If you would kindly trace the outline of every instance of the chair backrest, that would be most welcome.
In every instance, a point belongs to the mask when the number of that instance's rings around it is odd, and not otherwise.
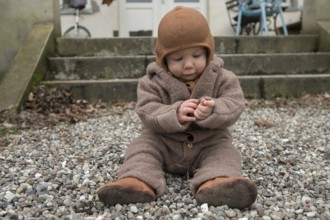
[[[268,5],[272,5],[273,9],[274,8],[280,7],[283,1],[281,0],[252,0],[254,4],[255,3],[261,3],[259,2],[263,1]]]
[[[243,10],[245,15],[248,16],[258,16],[261,12],[259,7],[260,3],[264,2],[266,5],[267,11],[267,15],[270,15],[274,13],[279,13],[279,9],[281,8],[282,0],[238,0],[239,2],[240,9]]]
[[[277,11],[279,8],[280,8],[283,1],[281,0],[270,0],[271,4],[272,2],[273,10]]]
[[[227,10],[230,10],[236,7],[238,7],[239,3],[238,0],[228,0],[225,2]]]
[[[273,17],[275,26],[275,30],[276,28],[276,18],[279,14],[282,22],[283,30],[284,35],[288,35],[285,22],[283,15],[282,4],[282,0],[238,0],[239,4],[239,14],[237,24],[236,33],[237,37],[241,32],[241,26],[243,29],[243,17],[248,18],[252,17],[253,18],[259,18],[260,28],[258,29],[262,32],[259,33],[267,33],[268,31],[267,21],[267,17]]]
[[[239,4],[238,0],[226,0],[226,3],[225,1],[228,17],[231,25],[234,29],[235,31],[236,22],[235,18],[237,18],[238,14]]]

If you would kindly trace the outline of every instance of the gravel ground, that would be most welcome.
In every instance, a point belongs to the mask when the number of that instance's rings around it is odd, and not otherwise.
[[[313,103],[306,105],[267,104],[256,102],[250,102],[240,119],[232,128],[235,145],[239,148],[243,156],[244,175],[257,182],[259,195],[254,205],[249,209],[241,210],[228,208],[227,206],[215,207],[205,205],[199,206],[188,189],[189,180],[166,173],[167,187],[166,193],[154,202],[142,204],[119,205],[108,207],[99,202],[95,191],[104,183],[115,180],[117,171],[123,161],[125,147],[141,132],[141,125],[137,116],[131,108],[127,108],[122,111],[106,111],[96,117],[75,124],[61,123],[51,127],[21,130],[14,134],[7,133],[0,138],[0,219],[117,219],[197,219],[276,219],[330,219],[330,107]]]

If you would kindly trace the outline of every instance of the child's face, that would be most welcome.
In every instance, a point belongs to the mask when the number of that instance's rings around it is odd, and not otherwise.
[[[178,78],[185,81],[189,81],[194,80],[200,76],[206,66],[207,60],[207,53],[205,48],[200,46],[198,47],[194,47],[181,50],[168,54],[165,58],[168,68],[169,72]]]

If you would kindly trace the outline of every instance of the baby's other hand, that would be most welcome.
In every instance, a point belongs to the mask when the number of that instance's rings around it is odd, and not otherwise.
[[[194,115],[195,109],[197,108],[198,104],[198,99],[191,99],[184,101],[178,109],[177,112],[177,117],[179,122],[181,123],[188,122],[192,122],[196,120],[195,116]]]
[[[200,103],[198,104],[197,108],[194,112],[194,115],[197,120],[203,120],[207,118],[213,111],[214,105],[215,107],[215,101],[212,99],[201,99]]]

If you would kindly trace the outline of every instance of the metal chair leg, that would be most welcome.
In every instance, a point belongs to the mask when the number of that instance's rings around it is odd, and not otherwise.
[[[236,36],[239,36],[240,35],[240,31],[242,18],[242,11],[240,8],[238,17],[237,21]]]
[[[288,34],[287,28],[286,25],[283,14],[283,11],[281,7],[280,6],[279,11],[280,16],[283,29],[283,32],[286,37]]]
[[[260,20],[261,24],[260,25],[260,34],[263,35],[264,35],[265,32],[267,35],[268,31],[267,21],[266,12],[266,5],[265,1],[261,1],[260,3],[261,15]]]

